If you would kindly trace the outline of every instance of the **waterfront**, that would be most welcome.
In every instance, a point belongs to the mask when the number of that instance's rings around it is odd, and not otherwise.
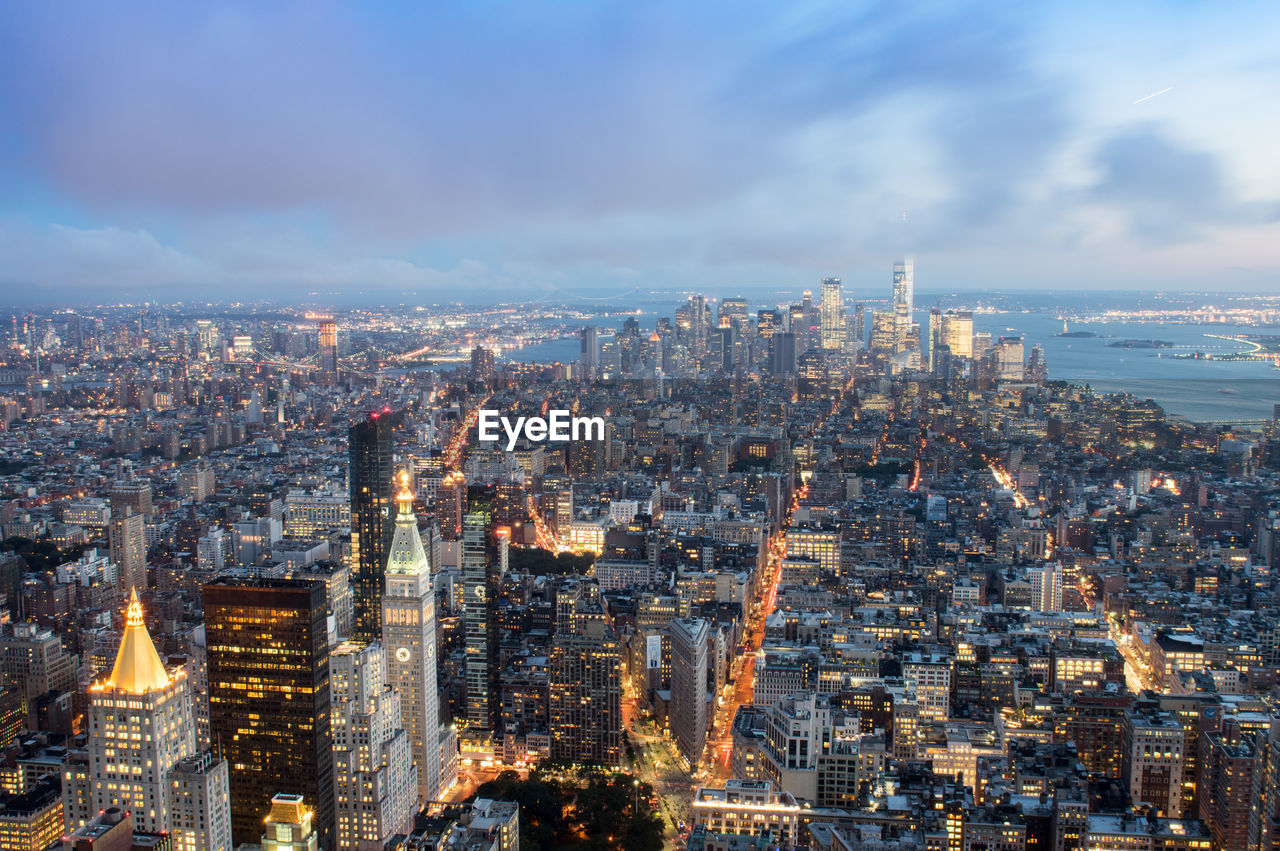
[[[1089,385],[1101,392],[1127,392],[1159,402],[1170,414],[1194,421],[1263,419],[1272,417],[1274,405],[1280,403],[1280,371],[1268,362],[1176,358],[1171,356],[1197,351],[1214,354],[1227,354],[1248,349],[1219,337],[1243,334],[1256,335],[1280,334],[1280,327],[1178,322],[1082,322],[1070,324],[1069,331],[1093,332],[1097,337],[1059,337],[1064,324],[1054,313],[990,312],[974,314],[974,331],[989,333],[995,341],[1002,336],[1023,336],[1027,349],[1038,343],[1044,348],[1051,378]],[[573,362],[579,358],[579,341],[575,336],[528,346],[506,355],[515,362]],[[1110,343],[1133,339],[1160,339],[1174,344],[1170,349],[1115,349]],[[597,318],[601,329],[618,329],[624,318],[616,315]],[[642,316],[639,321],[646,334],[653,326],[653,316]],[[927,332],[928,311],[917,311],[917,320]]]

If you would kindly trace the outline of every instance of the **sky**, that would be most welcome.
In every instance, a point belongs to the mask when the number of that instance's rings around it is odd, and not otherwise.
[[[1156,2],[683,2],[181,3],[122,2],[0,4],[0,302],[274,298],[282,300],[508,301],[550,293],[603,297],[632,290],[700,289],[711,294],[815,285],[822,276],[840,275],[850,289],[887,288],[895,257],[913,255],[919,290],[1135,290],[1280,291],[1280,3]]]

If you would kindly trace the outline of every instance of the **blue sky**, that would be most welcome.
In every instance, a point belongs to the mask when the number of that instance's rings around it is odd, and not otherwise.
[[[324,301],[328,293],[429,301],[545,293],[550,287],[597,296],[633,288],[700,288],[712,293],[805,286],[836,273],[854,288],[886,285],[895,255],[914,254],[918,289],[1175,288],[1280,292],[1280,5],[1274,3],[746,3],[9,3],[0,8],[0,299],[275,295]]]

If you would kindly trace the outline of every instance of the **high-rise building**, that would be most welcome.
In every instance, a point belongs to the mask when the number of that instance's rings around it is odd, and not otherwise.
[[[476,381],[488,381],[494,377],[496,367],[494,352],[490,349],[480,346],[474,346],[471,352],[471,378]]]
[[[349,466],[348,476],[351,506],[353,557],[352,589],[355,623],[353,637],[372,642],[380,637],[381,598],[383,587],[383,574],[393,526],[392,510],[394,482],[393,431],[399,421],[398,416],[386,409],[380,412],[371,412],[367,418],[351,427],[348,436]]]
[[[114,482],[109,493],[112,516],[119,516],[125,514],[125,508],[130,509],[134,513],[150,518],[153,513],[152,490],[150,480],[146,479],[128,478]]]
[[[1036,383],[1044,383],[1048,378],[1048,368],[1043,347],[1037,343],[1032,348],[1028,358],[1026,370],[1026,380]]]
[[[408,832],[412,816],[417,810],[417,778],[408,735],[402,725],[400,698],[385,678],[387,659],[382,645],[348,641],[333,651],[330,662],[336,836],[338,848],[381,851],[395,834]]]
[[[22,792],[0,797],[0,848],[28,851],[42,851],[47,848],[59,848],[58,839],[64,834],[63,799],[57,776],[49,776]]]
[[[179,473],[179,489],[183,498],[196,502],[202,502],[213,494],[215,486],[214,472],[207,461],[202,460],[186,466]]]
[[[873,354],[884,357],[894,353],[896,336],[897,320],[896,314],[891,311],[874,311],[872,315],[872,322],[870,348]]]
[[[421,541],[406,478],[402,476],[402,489],[398,496],[398,514],[385,572],[385,593],[383,597],[383,642],[387,655],[388,681],[400,697],[400,709],[417,769],[416,799],[420,802],[437,800],[452,778],[442,779],[442,736],[437,686],[436,631],[435,604],[430,563]]]
[[[225,760],[216,758],[209,752],[190,755],[176,763],[168,774],[171,797],[170,824],[175,840],[174,851],[232,851],[232,846],[228,766]]]
[[[586,326],[581,330],[580,349],[580,363],[587,376],[594,377],[599,367],[600,361],[600,353],[599,330],[596,326]]]
[[[39,730],[38,700],[52,691],[75,694],[77,690],[76,671],[79,657],[66,651],[59,636],[33,622],[21,622],[13,624],[11,633],[0,637],[0,672],[5,680],[14,683],[23,695],[28,709],[27,719],[31,729]]]
[[[320,321],[319,328],[319,341],[320,367],[323,372],[334,375],[338,372],[337,361],[337,329],[336,322],[330,318]]]
[[[1028,569],[1028,577],[1032,587],[1032,610],[1046,612],[1059,612],[1063,610],[1063,569],[1061,564],[1055,562]]]
[[[437,517],[442,539],[449,541],[456,541],[460,539],[462,530],[462,522],[466,500],[466,478],[460,471],[449,471],[443,478],[438,488],[435,501]]]
[[[621,652],[617,635],[609,625],[602,606],[597,585],[582,583],[572,593],[563,589],[557,599],[557,624],[548,663],[550,748],[551,758],[582,763],[619,765],[622,757]]]
[[[1126,719],[1123,772],[1134,802],[1149,804],[1160,815],[1168,817],[1181,817],[1185,738],[1183,725],[1170,713],[1136,711],[1129,713]]]
[[[846,339],[846,320],[844,310],[841,280],[836,277],[822,279],[820,301],[820,323],[821,348],[826,352],[840,353],[843,349]]]
[[[959,312],[948,310],[942,317],[941,343],[946,346],[954,357],[970,358],[974,357],[973,346],[973,313],[966,311]]]
[[[797,367],[797,343],[796,334],[789,332],[775,332],[771,338],[771,351],[770,370],[773,375],[781,377],[786,376],[795,376]]]
[[[1002,381],[1021,382],[1025,378],[1023,341],[1021,337],[1001,337],[995,349],[996,359],[996,378]]]
[[[191,785],[182,768],[197,750],[193,692],[185,669],[168,670],[162,662],[145,627],[141,605],[135,590],[130,597],[124,634],[110,676],[90,688],[88,732],[90,810],[104,811],[116,807],[132,813],[138,831],[173,834],[180,849],[231,849],[227,775],[225,762],[202,782]],[[198,822],[188,817],[199,809]]]
[[[316,828],[325,847],[332,847],[334,799],[326,597],[323,583],[265,578],[253,580],[223,579],[203,586],[211,739],[216,753],[229,762],[233,837],[236,845],[257,840],[275,794],[288,793],[314,803]]]
[[[463,520],[462,543],[462,576],[464,592],[463,615],[465,638],[465,720],[469,728],[477,733],[493,731],[496,723],[496,701],[494,651],[494,624],[492,614],[495,585],[487,543],[487,528],[491,516],[486,505],[477,504],[471,506]]]
[[[142,513],[133,513],[131,508],[126,506],[117,514],[114,510],[109,529],[109,544],[111,559],[117,566],[119,583],[118,592],[124,597],[134,590],[147,590],[147,575],[145,517]]]
[[[707,641],[710,631],[709,621],[701,618],[680,618],[672,621],[668,626],[671,642],[671,695],[669,717],[669,726],[681,752],[695,770],[699,764],[705,744],[707,731],[707,678],[708,662]]]
[[[909,258],[893,264],[893,301],[895,337],[894,353],[899,353],[907,350],[910,329],[913,322],[914,304],[914,276],[913,261]]]

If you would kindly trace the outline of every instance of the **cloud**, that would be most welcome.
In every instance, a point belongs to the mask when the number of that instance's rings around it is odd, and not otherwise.
[[[1080,78],[1045,66],[1042,10],[976,2],[742,3],[360,4],[284,2],[265,4],[232,1],[195,7],[156,2],[77,5],[75,15],[48,4],[11,5],[0,11],[0,124],[14,132],[0,134],[0,207],[33,231],[4,275],[10,282],[179,288],[233,285],[289,293],[325,287],[427,289],[610,286],[613,281],[715,285],[740,280],[803,283],[820,274],[884,266],[899,252],[947,259],[967,283],[999,282],[969,271],[1016,246],[1032,257],[1097,240],[1094,211],[1123,219],[1125,233],[1106,233],[1106,253],[1126,250],[1132,239],[1163,244],[1199,238],[1213,225],[1250,223],[1267,217],[1234,199],[1220,160],[1143,126],[1110,126],[1100,143],[1081,104]],[[1095,172],[1091,183],[1074,183],[1062,166],[1074,156]],[[1164,185],[1184,170],[1186,184],[1175,198]],[[53,221],[78,225],[60,236],[45,226]]]
[[[6,259],[0,274],[0,298],[11,303],[59,303],[72,298],[106,302],[151,298],[161,294],[172,297],[202,299],[300,297],[312,294],[323,300],[337,294],[362,295],[375,300],[411,296],[436,301],[441,293],[453,300],[491,295],[511,288],[512,280],[477,260],[463,259],[451,268],[439,269],[394,258],[362,255],[311,242],[295,234],[292,238],[255,244],[243,241],[228,251],[225,242],[190,252],[165,245],[149,232],[109,228],[82,229],[58,225],[42,226],[21,219],[0,220],[0,255]]]
[[[1211,228],[1276,221],[1280,216],[1280,205],[1238,200],[1230,193],[1221,163],[1213,154],[1188,147],[1171,138],[1153,124],[1144,124],[1117,132],[1099,147],[1093,157],[1099,176],[1087,193],[1090,200],[1117,211],[1127,218],[1130,230],[1139,239],[1154,243],[1176,243],[1199,239]]]

